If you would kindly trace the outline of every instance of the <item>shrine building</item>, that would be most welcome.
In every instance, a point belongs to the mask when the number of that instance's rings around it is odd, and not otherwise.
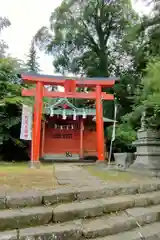
[[[40,154],[40,158],[46,161],[49,160],[74,160],[87,159],[85,160],[97,159],[97,140],[98,142],[96,131],[96,108],[78,108],[73,105],[66,97],[61,99],[57,99],[55,103],[51,105],[49,104],[45,106],[45,119],[42,123],[41,138]],[[104,128],[108,126],[113,124],[113,120],[107,118],[103,118]],[[107,159],[106,143],[105,140],[105,155]]]

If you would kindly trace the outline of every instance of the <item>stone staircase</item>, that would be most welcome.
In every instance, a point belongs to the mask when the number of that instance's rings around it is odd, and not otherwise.
[[[93,187],[71,188],[67,187],[62,189],[62,188],[48,192],[30,192],[0,196],[0,240],[26,239],[65,240],[93,239],[100,240],[137,240],[141,239],[154,240],[160,239],[160,183],[158,180],[151,183],[139,184],[108,185],[99,187]]]

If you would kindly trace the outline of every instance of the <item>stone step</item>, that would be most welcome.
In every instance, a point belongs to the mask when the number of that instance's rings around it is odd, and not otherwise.
[[[107,215],[94,219],[80,219],[69,222],[44,226],[25,228],[17,230],[10,231],[0,232],[0,240],[29,239],[57,239],[70,240],[96,239],[100,237],[105,240],[114,239],[114,235],[118,233],[117,237],[118,236],[122,235],[122,238],[115,238],[115,240],[118,239],[128,240],[133,239],[141,239],[139,238],[125,238],[125,236],[135,236],[141,229],[137,228],[137,222],[142,226],[144,226],[142,230],[146,229],[145,225],[150,228],[150,223],[153,231],[148,232],[151,234],[154,233],[158,229],[160,234],[160,222],[153,224],[155,222],[160,220],[160,205],[157,206],[154,206],[146,208],[139,208],[127,209],[126,211],[120,212],[116,214],[111,215]]]
[[[56,207],[53,212],[53,218],[55,222],[63,222],[72,220],[80,218],[88,218],[100,216],[104,214],[119,211],[124,210],[128,208],[138,207],[142,207],[150,205],[155,205],[160,204],[160,192],[155,192],[151,194],[150,193],[137,195],[118,196],[109,198],[103,198],[99,199],[87,200],[79,202],[75,202],[66,204],[61,204]]]
[[[140,207],[151,205],[156,205],[160,204],[160,192],[154,192],[151,194],[149,193],[145,194],[141,194],[133,196],[131,195],[111,197],[112,198],[103,198],[90,200],[86,200],[79,202],[65,203],[52,206],[45,206],[28,208],[18,209],[0,210],[0,232],[8,229],[12,229],[21,228],[52,223],[65,222],[78,219],[91,218],[100,216],[114,212],[119,211],[125,210],[129,208]]]
[[[0,195],[0,209],[11,208],[19,208],[35,206],[46,205],[51,205],[56,204],[59,202],[63,203],[68,202],[79,201],[87,199],[91,199],[104,198],[110,197],[118,195],[123,195],[152,192],[160,190],[160,181],[157,180],[157,182],[138,184],[110,184],[106,186],[106,185],[90,187],[81,187],[81,189],[77,188],[71,188],[67,187],[53,190],[53,191],[44,192],[30,191],[22,193],[14,194],[15,193],[10,194],[6,194]]]
[[[12,210],[4,210],[0,211],[0,231],[10,229],[23,228],[23,227],[40,225],[47,224],[48,224],[51,222],[53,222],[53,208],[51,207],[35,207],[31,208],[27,208]]]
[[[83,231],[83,235],[84,235],[86,239],[101,237],[116,234],[136,228],[138,223],[141,227],[147,224],[150,224],[155,222],[160,221],[160,205],[156,205],[158,206],[154,206],[146,208],[138,208],[128,209],[122,212],[117,213],[116,217],[115,214],[107,216],[107,215],[101,217],[96,219],[88,220],[88,219],[84,221],[83,226],[84,226]],[[160,222],[159,225],[160,227]]]
[[[156,223],[155,223],[148,225],[147,225],[141,228],[137,228],[131,231],[123,232],[125,233],[120,233],[116,235],[108,236],[101,238],[97,238],[93,240],[160,240],[160,222]]]

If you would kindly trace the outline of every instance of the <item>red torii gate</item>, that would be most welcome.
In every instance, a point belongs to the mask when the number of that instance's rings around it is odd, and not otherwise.
[[[90,99],[96,99],[96,118],[97,140],[97,144],[98,160],[102,161],[105,159],[104,154],[104,134],[103,119],[103,115],[102,100],[114,100],[114,96],[112,94],[108,94],[102,91],[102,87],[109,88],[113,87],[117,78],[80,78],[66,77],[45,75],[25,73],[20,75],[25,83],[32,84],[36,84],[36,87],[31,89],[22,89],[22,96],[35,96],[34,111],[33,125],[32,134],[32,139],[31,160],[31,164],[34,165],[39,163],[40,141],[41,126],[43,103],[43,97],[60,98],[69,98]],[[57,92],[49,91],[43,86],[46,85],[62,86],[65,88],[65,92]],[[95,91],[86,93],[84,92],[76,92],[76,87],[88,87],[95,88]]]

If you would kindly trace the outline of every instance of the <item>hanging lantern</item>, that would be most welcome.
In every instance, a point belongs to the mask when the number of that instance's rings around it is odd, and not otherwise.
[[[60,127],[61,131],[63,128],[62,124]]]
[[[54,112],[53,108],[50,108],[50,116],[53,117],[54,116]]]
[[[57,129],[57,124],[55,124],[55,129]]]
[[[74,110],[73,119],[74,120],[76,120],[76,112]]]
[[[72,128],[73,130],[74,128],[73,124],[72,126],[71,124]]]
[[[84,109],[83,108],[83,113],[82,118],[85,119],[86,117],[86,113]]]
[[[65,110],[63,110],[62,119],[65,120],[66,120],[66,114]]]

